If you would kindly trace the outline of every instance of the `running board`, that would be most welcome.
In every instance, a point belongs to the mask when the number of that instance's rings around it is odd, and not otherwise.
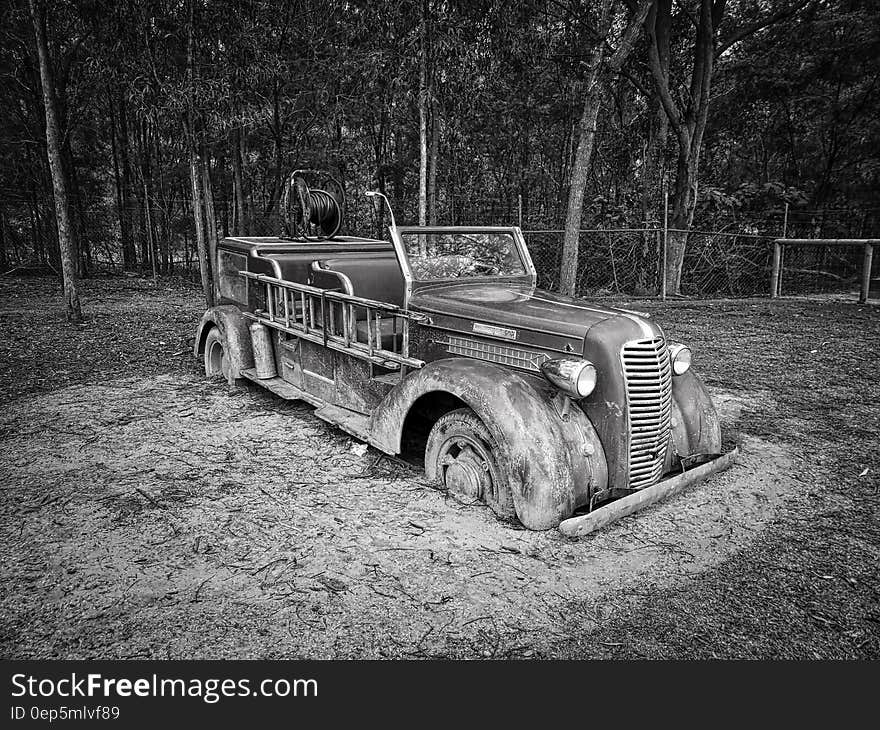
[[[681,491],[687,487],[703,480],[713,474],[726,469],[735,461],[740,448],[736,447],[731,451],[721,455],[711,461],[659,482],[652,486],[639,490],[586,514],[572,517],[562,521],[559,526],[560,532],[569,537],[579,537],[595,531],[623,517],[634,513],[644,508]]]
[[[317,407],[323,406],[324,402],[301,389],[293,385],[280,377],[262,378],[257,377],[256,369],[252,368],[241,371],[241,375],[287,400],[303,400]]]
[[[365,442],[369,442],[370,430],[370,418],[365,415],[342,407],[331,405],[324,405],[315,410],[315,415],[323,420],[336,426],[358,439]]]
[[[345,408],[329,404],[279,377],[265,378],[258,378],[254,368],[240,371],[243,376],[287,400],[301,400],[307,402],[316,407],[314,414],[326,422],[336,426],[353,436],[363,441],[369,441],[370,430],[369,426],[370,420],[368,416]]]

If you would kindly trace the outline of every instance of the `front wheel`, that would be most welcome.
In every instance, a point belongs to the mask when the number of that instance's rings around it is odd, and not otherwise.
[[[460,495],[482,500],[499,516],[506,519],[515,519],[515,511],[511,492],[506,480],[498,467],[499,450],[484,424],[470,408],[463,408],[446,413],[437,420],[428,436],[425,455],[425,469],[428,479],[435,482]]]
[[[228,359],[225,346],[224,338],[217,327],[213,327],[208,334],[205,341],[204,352],[204,368],[206,377],[210,379],[228,378]]]

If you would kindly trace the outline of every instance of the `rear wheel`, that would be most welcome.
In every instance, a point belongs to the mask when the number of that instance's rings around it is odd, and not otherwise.
[[[205,342],[204,351],[204,367],[206,377],[210,379],[227,379],[228,375],[228,359],[224,339],[222,335],[217,327],[213,327],[208,334]]]
[[[470,408],[463,408],[446,413],[437,420],[428,436],[425,454],[425,469],[427,478],[462,496],[483,500],[499,517],[513,520],[515,513],[511,491],[498,466],[499,450],[484,424]]]

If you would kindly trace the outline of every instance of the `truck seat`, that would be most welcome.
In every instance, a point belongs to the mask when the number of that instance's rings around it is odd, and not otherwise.
[[[352,294],[356,296],[401,306],[403,305],[404,281],[396,258],[393,252],[364,253],[353,256],[336,257],[320,260],[321,267],[344,275],[352,284]],[[365,319],[365,310],[358,312],[358,319]]]

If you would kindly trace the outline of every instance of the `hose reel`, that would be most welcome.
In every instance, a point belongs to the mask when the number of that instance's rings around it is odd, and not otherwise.
[[[333,238],[341,228],[344,216],[345,202],[344,190],[339,182],[327,173],[311,170],[295,170],[287,178],[283,186],[280,208],[282,229],[280,237],[316,241],[321,241]],[[317,179],[319,187],[310,188],[306,177],[309,173]]]

